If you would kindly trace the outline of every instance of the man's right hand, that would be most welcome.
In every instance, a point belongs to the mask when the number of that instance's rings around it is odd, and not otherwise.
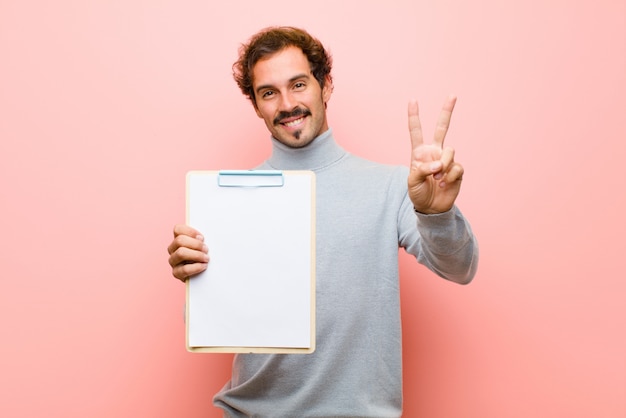
[[[207,268],[207,264],[209,260],[208,252],[208,248],[204,242],[204,238],[196,229],[184,224],[179,224],[174,227],[174,239],[168,247],[169,259],[169,263],[172,268],[172,273],[174,277],[182,281],[186,281],[190,277],[203,271]]]

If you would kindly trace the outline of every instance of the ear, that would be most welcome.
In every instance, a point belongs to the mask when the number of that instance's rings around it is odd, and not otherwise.
[[[255,112],[259,118],[263,118],[262,114],[260,112],[256,103],[256,99],[255,96],[249,97],[252,104],[255,111]]]
[[[333,91],[334,87],[331,78],[327,75],[325,81],[324,86],[322,92],[322,96],[324,104],[325,104],[329,101]]]

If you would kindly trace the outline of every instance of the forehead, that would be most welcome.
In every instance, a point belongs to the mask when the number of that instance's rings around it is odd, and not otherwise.
[[[309,75],[311,71],[309,62],[306,56],[299,47],[290,46],[260,60],[254,65],[252,73],[253,84],[254,88],[260,85],[277,85],[288,82],[295,76],[303,74]]]

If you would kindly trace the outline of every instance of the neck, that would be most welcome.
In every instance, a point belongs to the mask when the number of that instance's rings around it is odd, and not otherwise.
[[[306,146],[301,148],[292,148],[287,146],[272,138],[272,155],[266,162],[275,169],[288,170],[319,170],[335,162],[344,156],[346,153],[335,141],[332,134],[332,130],[328,129]]]

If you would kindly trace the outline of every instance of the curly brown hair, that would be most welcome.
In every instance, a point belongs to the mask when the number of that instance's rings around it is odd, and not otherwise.
[[[313,75],[323,89],[327,80],[332,81],[331,73],[332,63],[332,58],[321,42],[302,29],[288,26],[280,27],[270,27],[262,30],[253,36],[247,44],[242,44],[239,50],[239,58],[233,65],[233,76],[242,92],[256,106],[253,86],[252,73],[255,64],[260,60],[286,48],[292,46],[300,48],[307,58]]]

